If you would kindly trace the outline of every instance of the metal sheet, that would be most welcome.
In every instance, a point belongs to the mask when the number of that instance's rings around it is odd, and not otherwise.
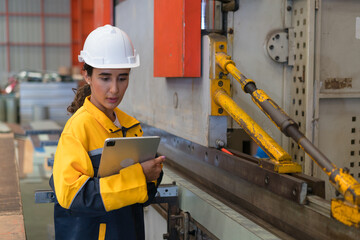
[[[32,119],[32,111],[33,105],[39,105],[48,107],[49,113],[49,119],[55,121],[60,125],[64,125],[70,116],[68,116],[66,110],[68,105],[72,102],[74,95],[72,88],[77,88],[77,82],[61,83],[38,83],[24,82],[20,84],[20,119],[22,124],[29,123]]]
[[[0,41],[1,43],[5,43],[6,41],[6,17],[2,15],[0,17]],[[0,9],[3,9],[1,7],[0,7]],[[1,13],[2,10],[1,10],[0,10]]]
[[[328,94],[334,93],[347,95],[345,94],[353,92],[358,93],[358,97],[360,97],[360,74],[358,66],[358,62],[360,61],[360,55],[358,49],[360,49],[360,40],[356,38],[356,31],[358,31],[356,27],[357,17],[360,17],[360,2],[356,0],[339,1],[333,0],[323,0],[320,10],[321,10],[321,36],[320,79],[320,89],[321,93]],[[352,86],[349,88],[326,88],[326,81],[338,78],[352,78]]]
[[[357,63],[360,61],[360,57],[358,49],[360,48],[360,40],[356,38],[357,25],[357,19],[360,15],[360,2],[355,0],[340,1],[336,0],[322,0],[320,3],[316,29],[318,30],[317,35],[317,47],[316,51],[318,58],[316,64],[316,87],[315,114],[314,119],[316,123],[314,133],[315,139],[320,149],[339,167],[346,167],[350,169],[350,173],[360,182],[360,170],[359,159],[360,153],[359,124],[360,114],[359,110],[360,98],[360,71]],[[335,196],[335,190],[327,181],[326,186],[326,192],[327,200]],[[328,176],[323,173],[320,169],[315,167],[313,175],[322,179],[328,179]],[[347,85],[341,86],[346,81]]]
[[[5,12],[6,8],[6,6],[5,1],[7,0],[0,0],[0,10],[1,12]]]
[[[46,47],[45,54],[47,70],[50,71],[57,72],[59,68],[59,67],[63,66],[67,67],[70,66],[71,52],[71,51],[70,47]]]
[[[165,218],[161,215],[151,206],[144,208],[144,218],[145,226],[146,238],[149,240],[156,240],[163,239],[163,234],[167,232],[167,223],[166,218]]]
[[[215,131],[210,126],[209,116],[211,111],[210,106],[210,89],[209,72],[210,66],[209,40],[207,36],[202,37],[202,76],[199,78],[153,78],[153,62],[154,56],[152,49],[154,44],[153,27],[153,12],[154,4],[152,0],[135,0],[133,1],[120,1],[115,10],[116,18],[116,25],[125,31],[132,40],[135,48],[140,55],[141,63],[140,67],[132,70],[128,90],[122,102],[119,107],[128,113],[143,122],[165,130],[171,133],[205,146],[216,145],[209,142],[209,135],[211,135],[211,139],[223,138],[226,133],[226,119],[224,118],[225,124],[220,124]],[[213,135],[222,132],[218,137]]]
[[[69,18],[47,17],[45,20],[45,42],[48,43],[66,44],[70,44],[71,38],[71,24],[70,26],[71,20],[69,16]]]
[[[41,1],[43,0],[30,0],[32,1],[24,0],[8,0],[9,8],[9,12],[20,12],[39,13],[41,10]]]
[[[70,0],[60,0],[62,1],[56,0],[44,0],[44,12],[47,13],[67,14],[70,14],[71,11],[70,6]]]
[[[23,42],[32,43],[41,43],[41,20],[40,16],[10,16],[9,19],[9,41],[13,43],[25,43]]]
[[[25,69],[29,70],[41,70],[42,68],[42,51],[41,47],[35,46],[27,47],[29,46],[11,46],[10,49],[10,68],[13,73],[16,73]]]
[[[2,46],[0,46],[0,85],[2,88],[8,83],[7,78],[8,78],[7,69],[7,60],[6,51],[6,47]],[[1,22],[1,18],[0,20]]]
[[[319,104],[320,108],[319,131],[321,133],[319,136],[319,149],[325,153],[334,164],[342,168],[346,167],[350,170],[350,174],[360,182],[360,107],[360,98],[356,98],[354,99],[321,99]],[[326,187],[326,194],[328,198],[335,197],[335,191],[331,184],[327,182]],[[318,172],[316,176],[324,179],[328,179],[328,176],[321,172]]]

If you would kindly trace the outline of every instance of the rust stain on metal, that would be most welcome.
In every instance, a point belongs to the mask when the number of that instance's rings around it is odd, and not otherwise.
[[[329,78],[325,80],[325,83],[324,88],[327,89],[337,89],[352,88],[352,78]]]

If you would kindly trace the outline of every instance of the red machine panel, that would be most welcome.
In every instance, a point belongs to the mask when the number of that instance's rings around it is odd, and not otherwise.
[[[166,0],[154,0],[154,77],[201,77],[201,0],[174,0],[170,1]]]

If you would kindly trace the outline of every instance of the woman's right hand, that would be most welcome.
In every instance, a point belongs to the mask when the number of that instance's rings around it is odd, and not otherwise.
[[[157,180],[160,175],[162,168],[162,163],[164,162],[165,158],[165,156],[160,156],[160,157],[150,160],[146,161],[142,163],[141,164],[147,182],[151,182],[152,181]]]

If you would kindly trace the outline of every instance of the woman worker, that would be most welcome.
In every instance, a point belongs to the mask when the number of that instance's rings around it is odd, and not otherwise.
[[[96,178],[103,145],[106,138],[117,137],[130,137],[141,136],[143,133],[138,121],[117,108],[121,101],[128,86],[130,69],[139,66],[139,58],[127,34],[118,28],[108,25],[96,29],[89,34],[85,42],[84,47],[79,56],[79,61],[84,62],[83,76],[87,84],[78,89],[73,103],[68,107],[68,111],[73,114],[66,124],[59,141],[55,156],[53,175],[50,180],[50,184],[56,195],[57,200],[54,211],[55,229],[56,239],[123,239],[128,240],[145,238],[144,229],[143,206],[150,203],[156,192],[156,187],[160,183],[162,175],[162,163],[166,157],[162,156],[142,163],[135,164],[120,170],[118,174],[100,178]]]

